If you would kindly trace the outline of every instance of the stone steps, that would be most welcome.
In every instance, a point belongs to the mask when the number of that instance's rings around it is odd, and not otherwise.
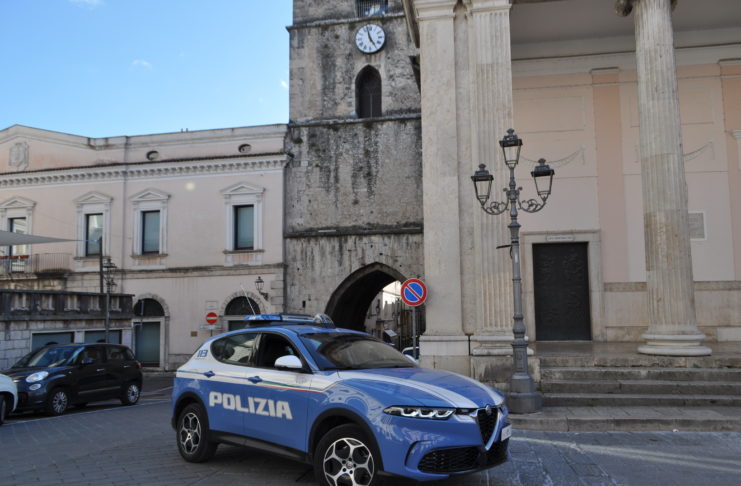
[[[619,394],[583,393],[544,393],[543,400],[543,405],[549,407],[592,406],[653,406],[682,407],[724,406],[741,407],[741,396],[715,395],[665,394],[631,394],[623,393]]]
[[[597,380],[585,381],[563,380],[549,380],[541,382],[541,392],[548,394],[600,394],[659,395],[689,394],[694,395],[718,395],[741,396],[741,382],[705,381],[642,380]]]
[[[741,408],[735,407],[650,407],[628,406],[606,406],[604,407],[545,407],[540,412],[523,415],[510,414],[510,421],[516,429],[567,431],[700,431],[716,432],[741,431]]]
[[[741,368],[665,368],[643,367],[541,367],[541,382],[558,381],[604,381],[637,380],[688,382],[708,381],[727,382],[741,382]]]

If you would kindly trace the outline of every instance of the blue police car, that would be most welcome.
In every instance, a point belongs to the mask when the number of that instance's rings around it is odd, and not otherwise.
[[[420,481],[436,480],[491,467],[506,461],[511,428],[502,394],[476,381],[451,372],[421,368],[393,348],[365,333],[335,328],[326,316],[248,315],[248,328],[212,337],[177,371],[172,398],[172,424],[175,429],[179,452],[187,462],[202,462],[212,457],[219,443],[247,446],[312,464],[320,485],[374,485],[381,475],[398,475]]]

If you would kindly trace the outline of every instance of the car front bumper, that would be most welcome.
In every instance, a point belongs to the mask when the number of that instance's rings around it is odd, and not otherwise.
[[[466,474],[496,466],[508,460],[508,447],[511,428],[506,410],[497,417],[495,425],[484,431],[475,418],[467,416],[455,416],[443,421],[395,417],[384,420],[384,433],[376,433],[377,437],[384,437],[379,444],[382,456],[384,472],[393,475],[402,476],[419,481],[428,481],[444,479],[453,475]]]
[[[38,389],[33,390],[29,387],[34,384],[28,384],[25,380],[15,381],[18,392],[18,403],[15,411],[17,412],[27,410],[32,410],[44,408],[47,399],[48,387],[45,382],[39,382],[40,386]]]

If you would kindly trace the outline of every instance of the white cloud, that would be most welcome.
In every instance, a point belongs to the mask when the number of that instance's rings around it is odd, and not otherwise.
[[[104,3],[103,0],[69,0],[69,2],[74,4],[77,5],[92,8],[102,5]]]
[[[132,66],[145,68],[149,69],[153,66],[148,61],[139,59],[137,59],[132,62]]]
[[[284,80],[281,80],[280,82],[280,86],[285,89],[288,89],[289,87],[288,83]]]

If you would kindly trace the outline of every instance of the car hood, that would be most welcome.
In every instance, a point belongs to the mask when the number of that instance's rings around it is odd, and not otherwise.
[[[504,401],[504,397],[496,390],[472,379],[452,372],[422,368],[389,368],[383,369],[340,371],[338,376],[346,383],[390,396],[399,401],[398,405],[416,405],[465,408],[480,408],[489,405],[501,405]]]
[[[8,369],[0,372],[14,379],[21,379],[26,377],[34,373],[45,371],[51,375],[57,372],[66,370],[71,367],[65,366],[60,367],[54,367],[50,368],[38,367],[14,368]]]

